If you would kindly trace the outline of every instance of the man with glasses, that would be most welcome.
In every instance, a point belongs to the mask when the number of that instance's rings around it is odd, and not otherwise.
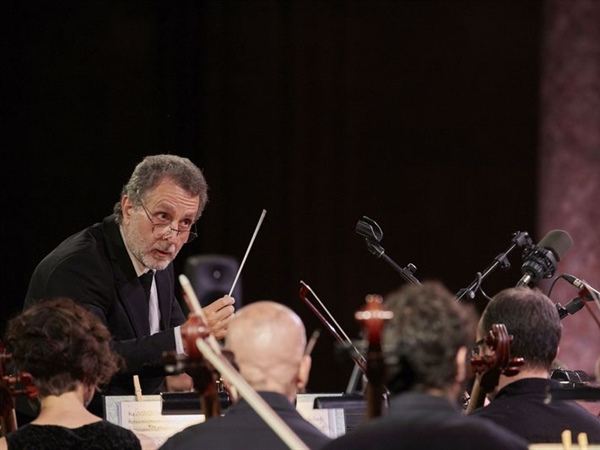
[[[25,302],[25,309],[40,300],[55,297],[68,297],[83,305],[98,316],[106,324],[113,336],[113,347],[125,359],[125,366],[102,392],[107,395],[134,395],[133,374],[139,375],[143,394],[154,394],[164,389],[163,351],[185,352],[179,328],[186,319],[174,294],[176,288],[173,261],[183,246],[197,237],[195,224],[207,203],[207,184],[201,171],[188,159],[173,155],[155,155],[147,157],[137,165],[114,208],[114,214],[68,238],[43,259],[32,274]],[[223,337],[234,310],[232,297],[224,296],[204,308],[209,324],[218,339]],[[90,409],[100,410],[100,398],[96,395],[96,402]]]

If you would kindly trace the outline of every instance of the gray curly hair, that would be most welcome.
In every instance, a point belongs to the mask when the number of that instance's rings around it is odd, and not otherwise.
[[[147,156],[136,166],[128,182],[123,187],[120,199],[127,195],[134,205],[139,206],[146,194],[165,178],[171,179],[179,186],[193,196],[198,196],[200,200],[198,211],[195,220],[199,218],[208,200],[208,186],[201,170],[187,158],[168,154]],[[116,217],[117,222],[121,222],[123,215],[120,200],[115,205],[113,211]]]

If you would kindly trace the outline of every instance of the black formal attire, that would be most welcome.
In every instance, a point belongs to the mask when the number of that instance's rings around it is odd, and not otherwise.
[[[143,394],[153,394],[158,392],[164,379],[162,360],[162,351],[173,351],[176,347],[173,327],[181,325],[186,319],[174,294],[174,271],[171,263],[165,270],[155,272],[160,318],[160,332],[150,335],[148,299],[125,246],[119,227],[115,220],[115,215],[110,215],[102,221],[71,236],[64,241],[40,262],[32,275],[25,301],[25,309],[41,299],[55,297],[68,297],[95,313],[108,328],[113,336],[113,348],[125,358],[126,368],[119,373],[103,391],[104,395],[134,395],[132,375],[138,373]]]
[[[458,407],[445,398],[417,392],[408,392],[393,397],[390,401],[390,407],[387,415],[374,419],[336,439],[326,446],[323,450],[386,450],[500,450],[527,450],[527,442],[521,438],[500,427],[485,421],[464,416]]]
[[[562,430],[569,429],[575,437],[582,432],[587,434],[589,443],[600,443],[600,420],[576,402],[562,400],[546,403],[548,389],[552,386],[559,388],[560,384],[556,380],[536,378],[529,378],[513,382],[501,389],[489,404],[472,412],[471,416],[489,420],[508,429],[521,436],[531,443],[560,443]]]
[[[201,448],[212,449],[224,449],[233,450],[238,449],[251,450],[288,449],[287,445],[279,437],[243,398],[229,408],[225,415],[220,417],[210,418],[206,422],[188,427],[170,438],[161,446],[161,450],[196,450]],[[267,403],[308,447],[313,450],[322,448],[330,439],[300,415],[286,397],[280,394],[272,392],[258,392]]]
[[[101,421],[73,429],[54,425],[39,425],[31,424],[25,425],[6,436],[8,450],[53,450],[57,449],[70,450],[141,450],[141,443],[134,433],[126,429],[105,421]]]

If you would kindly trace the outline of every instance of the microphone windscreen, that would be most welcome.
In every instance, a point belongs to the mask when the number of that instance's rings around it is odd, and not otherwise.
[[[552,251],[558,262],[570,249],[573,245],[573,241],[570,235],[566,231],[562,230],[552,230],[539,242],[538,247],[546,248]]]

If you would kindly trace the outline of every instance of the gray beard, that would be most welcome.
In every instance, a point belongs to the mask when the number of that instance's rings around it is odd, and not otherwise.
[[[174,257],[168,260],[162,260],[158,261],[151,257],[149,251],[147,254],[144,250],[147,246],[146,240],[138,233],[132,229],[128,232],[124,232],[125,239],[127,240],[127,246],[136,259],[142,263],[146,267],[153,270],[163,270],[167,268],[174,258]]]
[[[137,252],[133,252],[135,257],[146,267],[150,269],[157,270],[165,270],[172,261],[173,260],[160,261],[156,261],[152,258],[145,254],[140,251],[135,251]]]

